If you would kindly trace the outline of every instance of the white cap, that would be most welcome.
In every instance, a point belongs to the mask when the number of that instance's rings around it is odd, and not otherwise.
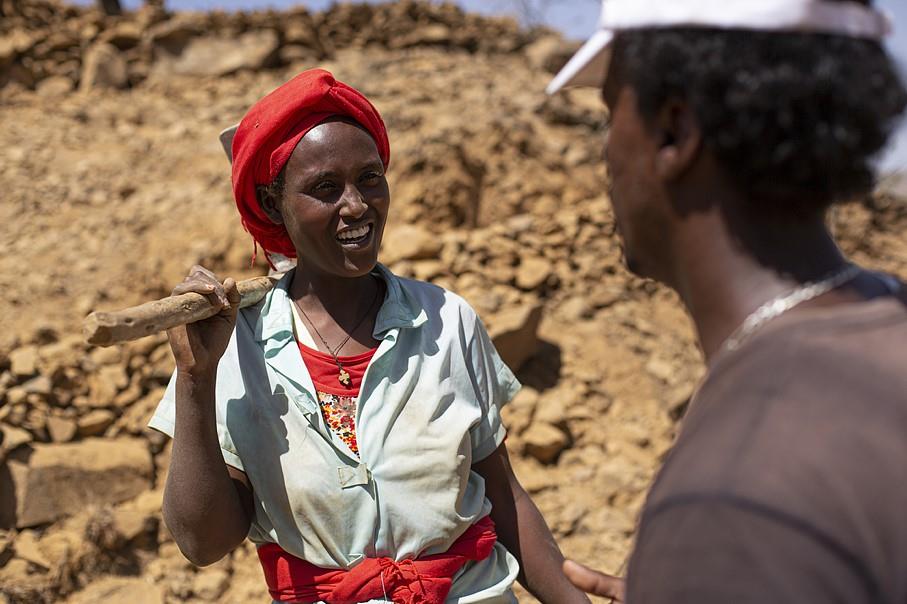
[[[552,80],[546,90],[548,94],[553,94],[565,86],[601,86],[606,75],[611,53],[611,46],[616,33],[623,30],[650,28],[692,27],[762,31],[820,33],[880,40],[892,31],[891,21],[886,14],[853,1],[834,2],[826,0],[602,0],[602,7],[597,30]]]

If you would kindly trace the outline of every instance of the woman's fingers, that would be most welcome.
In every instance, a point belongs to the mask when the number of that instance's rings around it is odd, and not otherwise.
[[[624,602],[624,583],[623,579],[602,573],[570,560],[565,560],[563,567],[563,572],[574,586],[583,591],[590,594],[610,598],[614,601]]]
[[[236,281],[232,278],[228,278],[223,282],[223,286],[226,299],[231,306],[236,306],[241,302],[241,298]]]
[[[187,277],[187,279],[173,288],[171,295],[179,295],[187,293],[197,293],[205,295],[215,292],[215,286],[212,284],[193,279]]]
[[[227,295],[225,286],[220,282],[215,274],[209,270],[199,265],[194,265],[189,274],[182,283],[178,284],[172,291],[172,295],[178,295],[186,293],[197,293],[208,296],[210,301],[215,305],[219,307],[227,307],[231,304]]]
[[[223,285],[218,279],[216,275],[211,271],[200,265],[194,265],[190,272],[190,278],[194,278],[203,283],[210,284],[213,288],[213,292],[223,307],[229,304]]]
[[[214,273],[200,266],[194,266],[185,280],[173,289],[173,296],[192,292],[204,295],[210,303],[215,313],[207,319],[172,328],[168,333],[179,371],[212,376],[216,371],[219,360],[227,348],[235,323],[241,297],[235,279],[227,278],[222,284]]]

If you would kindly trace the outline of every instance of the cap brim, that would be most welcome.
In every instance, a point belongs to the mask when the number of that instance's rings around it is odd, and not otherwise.
[[[546,88],[547,94],[552,95],[564,87],[573,86],[589,86],[602,87],[611,57],[611,46],[615,33],[611,30],[598,30],[574,55],[552,80]]]
[[[233,139],[239,126],[238,124],[222,130],[219,135],[219,140],[227,156],[232,165],[232,145]]]

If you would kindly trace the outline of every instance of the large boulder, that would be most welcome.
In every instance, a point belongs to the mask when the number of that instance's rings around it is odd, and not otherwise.
[[[539,303],[531,305],[523,305],[500,312],[493,316],[489,326],[489,333],[495,346],[505,363],[515,371],[536,353],[539,344],[537,332],[542,316],[543,306]]]
[[[90,439],[75,443],[59,444],[36,444],[30,447],[20,447],[9,455],[6,472],[0,472],[0,492],[13,496],[7,504],[14,508],[15,527],[25,528],[48,523],[73,514],[90,505],[112,504],[131,499],[150,487],[153,474],[153,462],[145,440],[134,438],[125,438],[116,440]]]
[[[255,70],[267,67],[274,62],[280,45],[279,36],[272,30],[260,30],[247,32],[234,38],[218,37],[198,37],[190,39],[179,55],[169,60],[159,61],[155,66],[155,71],[182,75],[205,76],[224,76],[244,69]]]
[[[98,602],[141,604],[161,604],[165,601],[164,596],[160,587],[145,579],[136,577],[104,577],[88,586],[68,599],[65,604],[94,604]]]
[[[411,224],[402,224],[387,231],[382,238],[381,259],[385,264],[391,264],[403,260],[422,260],[437,259],[441,253],[442,245],[440,237],[422,227]]]

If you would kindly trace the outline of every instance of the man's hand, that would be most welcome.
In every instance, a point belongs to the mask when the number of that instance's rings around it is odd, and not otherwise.
[[[563,567],[564,573],[573,585],[585,592],[593,595],[611,598],[613,602],[625,602],[625,584],[623,579],[602,573],[570,560],[565,560]]]

